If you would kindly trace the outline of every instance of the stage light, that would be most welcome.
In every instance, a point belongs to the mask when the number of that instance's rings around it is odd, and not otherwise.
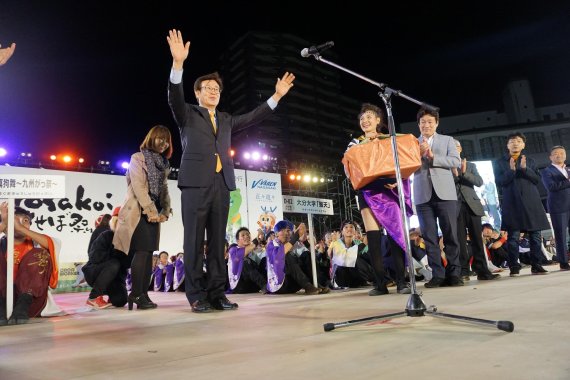
[[[124,160],[121,164],[121,167],[124,169],[128,169],[129,167],[129,163],[125,161]]]
[[[235,150],[231,149],[230,152],[230,157],[234,157],[235,155]]]
[[[302,175],[297,175],[296,178],[296,180],[300,181],[302,177],[300,176]]]
[[[249,160],[251,158],[251,154],[249,152],[245,152],[243,156],[246,160]]]
[[[258,161],[260,157],[260,153],[258,152],[253,152],[251,156],[253,160],[257,161],[257,159]]]
[[[66,163],[67,163],[71,162],[72,158],[70,156],[66,155],[63,157],[63,161]]]
[[[7,153],[6,149],[2,148],[0,148],[0,157],[3,157],[7,155]]]
[[[263,154],[262,159],[265,161],[267,161],[269,158],[270,157],[266,154]]]
[[[289,177],[291,181],[294,181],[296,178],[297,177],[293,174],[292,173]]]
[[[312,179],[314,183],[317,183],[318,182],[318,178],[317,177],[313,177],[313,179]]]
[[[311,178],[310,175],[304,175],[303,177],[303,181],[306,182],[310,182]]]
[[[320,178],[320,182],[323,183],[325,182],[325,179],[324,178]]]
[[[55,161],[57,158],[57,156],[52,154],[51,156],[50,154],[50,160]]]
[[[78,161],[80,163],[84,163],[85,159],[84,161],[84,158],[79,158]]]

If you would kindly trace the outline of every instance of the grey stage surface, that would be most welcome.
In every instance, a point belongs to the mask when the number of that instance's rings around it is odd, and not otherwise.
[[[55,301],[70,314],[62,317],[35,319],[29,325],[0,327],[0,379],[209,379],[347,379],[570,379],[570,363],[568,359],[568,320],[570,316],[570,272],[558,272],[558,266],[548,266],[551,273],[545,276],[531,276],[527,268],[519,278],[508,278],[508,271],[496,282],[479,282],[474,278],[463,287],[426,289],[418,282],[418,288],[426,305],[436,304],[440,312],[494,320],[509,320],[515,323],[515,331],[509,334],[493,328],[425,316],[417,318],[405,317],[356,325],[324,333],[323,323],[339,322],[404,310],[408,295],[393,294],[370,298],[366,289],[333,292],[321,296],[287,295],[229,295],[230,300],[240,303],[239,310],[201,314],[192,314],[183,293],[149,293],[160,308],[153,310],[112,309],[93,311],[84,306],[87,293],[58,294]]]

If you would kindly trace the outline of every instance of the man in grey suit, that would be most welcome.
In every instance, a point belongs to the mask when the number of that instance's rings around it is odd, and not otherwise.
[[[425,242],[429,265],[432,269],[433,278],[424,285],[429,288],[436,288],[442,286],[462,286],[463,282],[460,276],[461,267],[459,261],[456,220],[457,216],[457,197],[455,185],[451,169],[460,167],[460,157],[452,137],[435,133],[439,122],[439,113],[422,107],[417,114],[418,123],[421,134],[419,138],[422,166],[414,173],[413,184],[414,201],[423,237]],[[440,248],[438,242],[438,221],[443,235],[444,249],[447,261],[447,266],[443,267]]]
[[[456,186],[458,202],[458,213],[457,232],[459,247],[459,254],[461,266],[461,278],[464,280],[469,280],[469,266],[470,256],[467,247],[467,231],[469,231],[471,252],[473,259],[473,269],[477,274],[477,280],[493,280],[499,278],[500,274],[493,274],[489,271],[483,245],[481,218],[484,214],[484,210],[481,202],[473,187],[483,185],[483,179],[479,174],[475,164],[462,158],[460,168],[451,168]],[[462,148],[459,141],[454,140],[458,153],[461,154]]]

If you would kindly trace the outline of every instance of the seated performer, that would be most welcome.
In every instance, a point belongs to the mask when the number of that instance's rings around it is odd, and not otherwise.
[[[240,227],[236,233],[236,237],[237,245],[229,247],[228,271],[229,285],[231,292],[236,294],[257,292],[266,293],[267,285],[267,281],[265,277],[261,272],[258,265],[252,257],[252,253],[255,246],[252,242],[249,230],[245,227]]]
[[[291,253],[294,243],[291,242],[291,237],[294,226],[289,220],[281,220],[273,227],[276,234],[275,239],[266,247],[267,271],[267,288],[270,293],[281,294],[294,293],[303,288],[306,295],[312,295],[328,293],[329,288],[316,288],[310,281],[299,266],[298,257]]]
[[[14,237],[14,305],[13,312],[8,320],[6,313],[7,281],[7,235],[0,240],[0,325],[13,325],[29,323],[29,318],[39,316],[42,310],[46,305],[48,294],[48,287],[53,289],[57,287],[58,277],[58,271],[54,241],[48,236],[30,230],[32,214],[28,211],[20,207],[15,207]],[[0,205],[0,233],[8,233],[8,203],[3,201]]]
[[[157,264],[153,271],[154,285],[154,291],[168,292],[172,290],[174,275],[174,265],[169,262],[169,257],[168,252],[162,251],[159,255],[159,259]]]
[[[111,306],[122,307],[127,303],[127,296],[126,279],[131,257],[121,252],[114,249],[112,242],[114,237],[114,233],[118,219],[118,210],[115,211],[109,223],[110,229],[102,232],[93,242],[88,254],[89,260],[83,267],[83,272],[87,282],[92,288],[86,304],[95,309],[104,309]],[[108,295],[108,302],[103,297],[104,295]]]
[[[341,228],[341,238],[333,241],[329,248],[333,269],[334,282],[341,287],[361,287],[374,282],[374,271],[371,265],[362,257],[361,253],[365,246],[358,240],[354,239],[355,230],[355,226],[354,222],[347,220],[342,223]]]

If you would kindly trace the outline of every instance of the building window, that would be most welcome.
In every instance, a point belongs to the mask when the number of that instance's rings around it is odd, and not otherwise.
[[[525,134],[526,138],[525,151],[528,153],[540,153],[547,152],[546,142],[545,137],[543,132],[529,132]]]
[[[489,159],[498,158],[502,156],[506,151],[506,136],[491,136],[480,139],[481,159]]]
[[[560,128],[562,129],[555,130],[551,132],[551,134],[552,140],[554,145],[559,145],[567,147],[570,147],[570,128]]]

